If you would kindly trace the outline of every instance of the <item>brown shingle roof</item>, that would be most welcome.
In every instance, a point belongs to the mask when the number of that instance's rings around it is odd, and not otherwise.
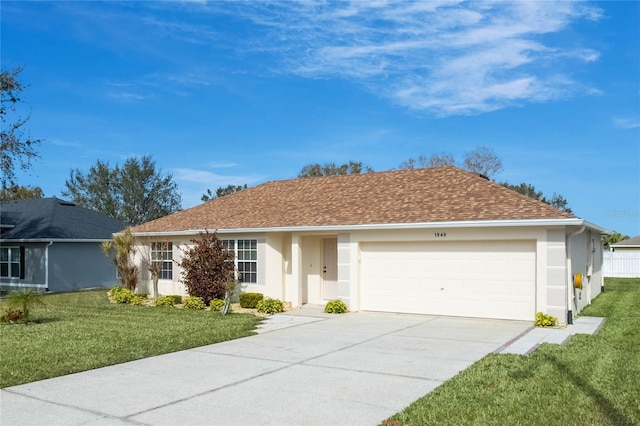
[[[218,229],[359,225],[372,224],[496,220],[557,219],[576,217],[568,213],[560,211],[544,203],[534,200],[479,176],[451,166],[442,167],[325,177],[307,178],[268,182],[135,227],[133,232],[159,232]]]

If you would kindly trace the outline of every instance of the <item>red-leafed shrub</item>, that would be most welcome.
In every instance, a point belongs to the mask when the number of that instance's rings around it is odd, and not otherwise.
[[[179,265],[182,271],[182,278],[190,296],[199,296],[207,306],[212,299],[225,299],[225,283],[233,280],[235,271],[234,260],[234,254],[224,249],[221,241],[217,238],[217,234],[206,232],[200,234],[200,239],[190,241],[195,244],[185,251],[182,259]]]

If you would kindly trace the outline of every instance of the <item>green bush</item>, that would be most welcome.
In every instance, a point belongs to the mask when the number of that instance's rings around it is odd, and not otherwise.
[[[182,296],[176,295],[166,295],[168,296],[163,296],[158,298],[156,302],[156,306],[168,307],[172,307],[176,305],[177,304],[182,303]]]
[[[143,305],[146,297],[140,294],[135,294],[131,299],[129,303],[132,305]]]
[[[277,299],[273,299],[268,297],[259,301],[256,307],[257,307],[258,312],[269,314],[273,314],[283,312],[284,308],[283,306],[283,302]]]
[[[263,293],[248,292],[240,294],[239,299],[240,306],[244,308],[252,308],[250,309],[256,308],[259,302],[264,299]]]
[[[342,301],[338,299],[334,299],[336,300],[331,300],[327,303],[325,307],[324,312],[327,313],[339,314],[348,312],[348,308],[346,304]]]
[[[217,311],[217,312],[221,311],[224,305],[224,300],[222,299],[212,299],[209,305],[212,311]]]
[[[110,289],[109,293],[115,303],[126,304],[130,303],[134,295],[132,291],[122,287],[118,286]]]
[[[205,309],[206,306],[202,298],[197,296],[189,296],[183,299],[183,308],[186,309],[194,309],[198,310]]]
[[[539,327],[553,327],[557,325],[557,318],[553,316],[546,314],[542,312],[538,312],[537,314],[536,312],[536,326]]]

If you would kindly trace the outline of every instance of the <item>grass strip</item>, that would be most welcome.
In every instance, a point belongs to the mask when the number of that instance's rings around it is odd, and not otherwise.
[[[0,387],[2,388],[167,353],[252,335],[256,325],[262,320],[251,314],[232,314],[224,316],[215,312],[156,307],[121,305],[112,304],[108,302],[105,290],[46,295],[41,298],[45,306],[35,305],[31,315],[33,322],[28,325],[0,323]]]

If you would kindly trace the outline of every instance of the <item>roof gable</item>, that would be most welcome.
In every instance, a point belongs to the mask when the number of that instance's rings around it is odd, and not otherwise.
[[[77,239],[81,240],[94,239],[110,239],[113,233],[123,230],[127,225],[123,222],[102,214],[53,197],[45,198],[4,202],[0,203],[0,217],[3,229],[1,236],[2,240],[65,239]]]
[[[133,232],[163,232],[214,229],[238,229],[323,226],[348,226],[382,224],[403,224],[460,221],[549,219],[576,218],[571,214],[560,211],[542,202],[532,199],[477,175],[452,166],[383,172],[271,181],[134,227]]]

